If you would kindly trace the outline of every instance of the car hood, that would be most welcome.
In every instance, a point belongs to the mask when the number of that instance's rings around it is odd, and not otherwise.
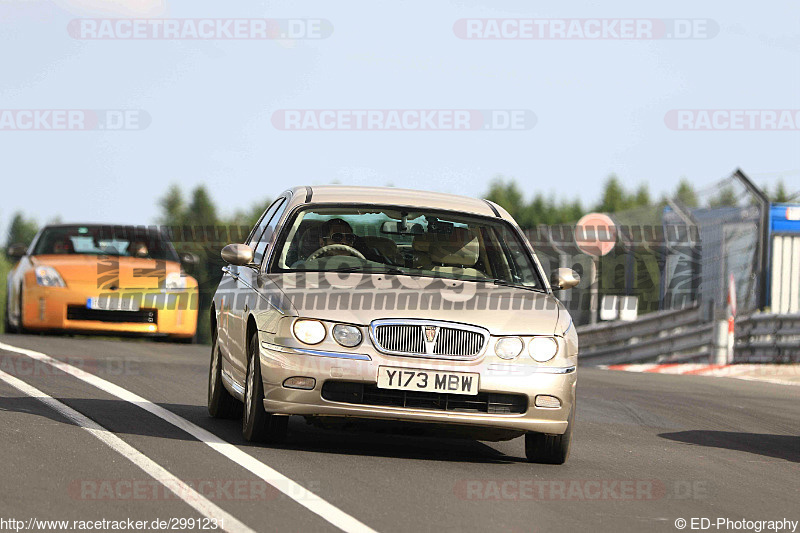
[[[83,255],[79,254],[69,255],[54,254],[34,256],[30,258],[33,266],[47,266],[55,268],[68,286],[72,284],[94,284],[97,288],[116,289],[142,289],[159,288],[166,275],[175,272],[180,273],[180,264],[175,262],[132,257]]]
[[[477,325],[485,328],[495,335],[551,335],[555,332],[559,313],[559,305],[556,298],[543,292],[464,281],[398,276],[362,276],[360,282],[334,286],[320,284],[318,288],[301,288],[282,285],[281,289],[286,298],[284,304],[287,311],[298,316],[363,325],[367,325],[377,319],[427,319]],[[280,285],[281,279],[272,279]]]

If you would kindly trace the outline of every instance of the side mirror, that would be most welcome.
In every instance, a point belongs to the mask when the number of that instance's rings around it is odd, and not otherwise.
[[[554,289],[561,290],[568,289],[574,287],[580,283],[581,278],[574,270],[567,268],[558,268],[553,274],[551,278],[551,284]]]
[[[253,263],[254,253],[253,249],[249,246],[244,244],[229,244],[222,249],[221,256],[224,261],[230,264],[240,266],[252,266]]]
[[[182,253],[179,257],[181,263],[187,266],[194,266],[198,264],[200,260],[198,255],[191,253]]]
[[[27,251],[27,246],[20,243],[16,243],[9,246],[6,253],[9,258],[15,259],[19,259],[25,255]]]

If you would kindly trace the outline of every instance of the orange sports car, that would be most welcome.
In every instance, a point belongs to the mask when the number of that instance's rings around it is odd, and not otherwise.
[[[29,247],[11,245],[8,255],[20,259],[7,278],[6,332],[44,331],[97,332],[159,336],[189,342],[195,337],[198,311],[198,283],[183,271],[179,257],[171,243],[157,229],[138,226],[81,225],[48,225],[38,233]],[[185,259],[191,262],[192,256],[188,253]]]

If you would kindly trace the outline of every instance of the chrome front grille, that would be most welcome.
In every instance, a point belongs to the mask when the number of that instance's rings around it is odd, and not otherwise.
[[[372,323],[370,331],[375,348],[386,354],[422,357],[432,357],[452,359],[470,359],[478,356],[487,342],[488,332],[482,328],[446,322],[410,320],[377,320]]]
[[[476,332],[444,327],[439,332],[438,338],[434,346],[434,354],[439,355],[470,356],[477,355],[482,349],[484,340],[484,336]]]

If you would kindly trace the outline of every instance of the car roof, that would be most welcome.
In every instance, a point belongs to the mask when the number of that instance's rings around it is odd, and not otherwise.
[[[292,189],[293,194],[301,197],[300,203],[381,204],[437,209],[475,214],[492,217],[498,217],[495,205],[480,199],[445,193],[396,188],[392,187],[372,187],[333,185],[317,185],[313,186],[296,187]]]

